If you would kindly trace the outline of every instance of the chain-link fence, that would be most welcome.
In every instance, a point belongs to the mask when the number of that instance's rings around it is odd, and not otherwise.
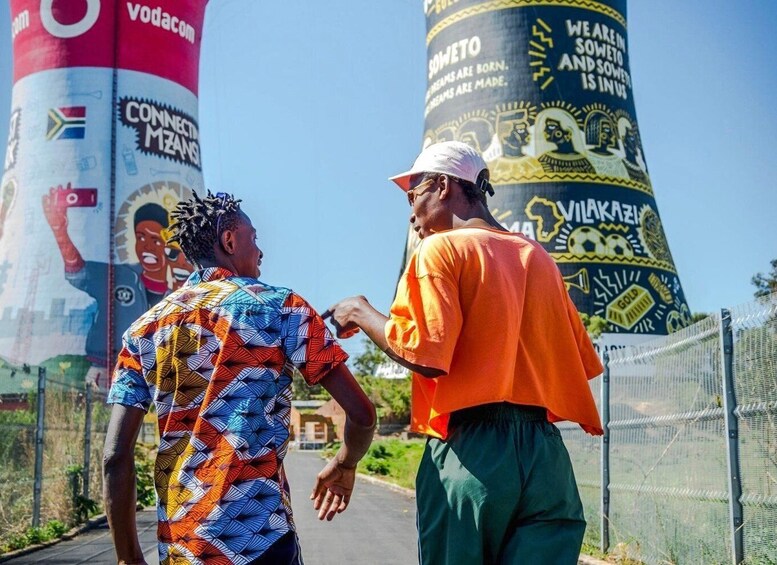
[[[566,424],[561,427],[573,461],[588,520],[586,541],[648,563],[694,564],[699,563],[777,563],[777,294],[731,310],[724,310],[670,336],[611,352],[605,359],[605,374],[591,383],[606,430],[604,438],[592,438]]]
[[[81,522],[98,509],[101,496],[101,456],[109,415],[105,393],[85,384],[75,384],[42,367],[12,376],[29,381],[29,392],[7,401],[0,411],[0,547],[10,544],[31,527],[42,527],[53,520],[67,526]]]

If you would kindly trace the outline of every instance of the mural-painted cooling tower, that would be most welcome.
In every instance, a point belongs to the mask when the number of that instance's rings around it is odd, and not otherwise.
[[[495,216],[512,231],[519,231],[542,243],[557,262],[579,311],[607,319],[614,343],[633,341],[643,334],[667,334],[689,323],[689,312],[658,213],[636,119],[628,59],[625,0],[426,0],[428,63],[424,144],[454,139],[467,142],[484,153],[496,193],[489,201]],[[415,246],[410,229],[409,247]]]
[[[134,319],[183,281],[191,270],[179,248],[167,244],[169,213],[179,199],[202,187],[201,161],[197,117],[197,90],[200,43],[206,0],[173,1],[59,0],[11,0],[14,79],[9,137],[0,189],[0,365],[13,368],[22,389],[32,387],[16,369],[32,374],[31,368],[40,364],[67,380],[92,379],[105,388],[108,371],[121,344],[121,335]]]

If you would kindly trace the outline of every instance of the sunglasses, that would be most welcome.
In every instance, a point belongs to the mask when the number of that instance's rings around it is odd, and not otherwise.
[[[424,192],[417,193],[418,190],[434,182],[438,179],[434,178],[429,178],[418,185],[412,189],[407,190],[407,195],[408,201],[411,207],[414,205],[414,201],[416,197]]]
[[[178,257],[181,252],[181,250],[176,248],[166,247],[165,249],[165,253],[168,258],[172,261],[176,261]]]

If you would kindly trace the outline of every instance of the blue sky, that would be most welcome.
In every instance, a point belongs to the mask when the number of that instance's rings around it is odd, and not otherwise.
[[[385,179],[410,165],[421,143],[425,87],[425,29],[421,0],[341,0],[273,3],[250,0],[211,0],[206,17],[200,75],[200,119],[205,180],[207,186],[236,193],[256,223],[264,253],[263,280],[294,288],[321,310],[344,296],[363,293],[382,311],[388,309],[400,269],[409,209],[403,194]],[[777,69],[772,59],[777,50],[777,3],[772,0],[636,0],[629,2],[629,52],[638,122],[659,210],[691,311],[708,312],[752,299],[751,275],[769,269],[769,261],[777,256],[774,222],[777,211],[777,113],[773,100],[777,89]],[[8,2],[0,0],[0,139],[6,139],[10,104],[10,30]],[[352,341],[346,349],[357,352],[360,343]]]

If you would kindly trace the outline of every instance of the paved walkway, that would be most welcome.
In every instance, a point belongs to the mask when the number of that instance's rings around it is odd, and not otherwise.
[[[351,563],[360,563],[374,565],[411,565],[417,563],[415,515],[415,500],[385,487],[361,480],[357,482],[349,508],[330,522],[320,522],[309,498],[316,475],[323,466],[324,462],[317,453],[294,452],[288,460],[286,467],[292,489],[292,502],[305,565],[339,565]]]
[[[292,498],[295,518],[302,548],[305,565],[339,565],[353,563],[373,565],[412,565],[417,563],[415,516],[415,501],[405,494],[359,479],[349,509],[331,522],[320,522],[308,498],[315,478],[324,463],[318,452],[302,452],[290,451],[286,461],[286,469],[292,488]],[[116,560],[111,537],[107,524],[103,524],[71,539],[8,561],[11,565],[71,565],[78,564],[101,565],[115,564]],[[145,557],[149,565],[159,565],[156,543],[156,511],[138,512],[138,528]],[[582,556],[579,563],[589,565],[608,565],[603,562]]]
[[[80,564],[101,565],[116,564],[116,557],[112,540],[107,524],[105,523],[73,538],[10,560],[5,563],[16,565],[31,565],[35,564],[58,565],[71,565]],[[138,528],[144,552],[145,557],[149,565],[158,565],[159,561],[156,546],[156,512],[152,511],[138,512]]]
[[[349,509],[331,522],[319,522],[308,498],[316,476],[324,463],[318,452],[302,452],[290,451],[285,464],[292,490],[292,499],[305,565],[340,565],[344,563],[363,563],[373,565],[403,565],[416,563],[415,501],[408,496],[362,480],[358,481]],[[71,539],[8,561],[11,565],[70,565],[77,564],[104,565],[117,563],[107,523]],[[138,527],[144,554],[149,565],[158,564],[156,541],[156,514],[153,510],[138,513]]]

